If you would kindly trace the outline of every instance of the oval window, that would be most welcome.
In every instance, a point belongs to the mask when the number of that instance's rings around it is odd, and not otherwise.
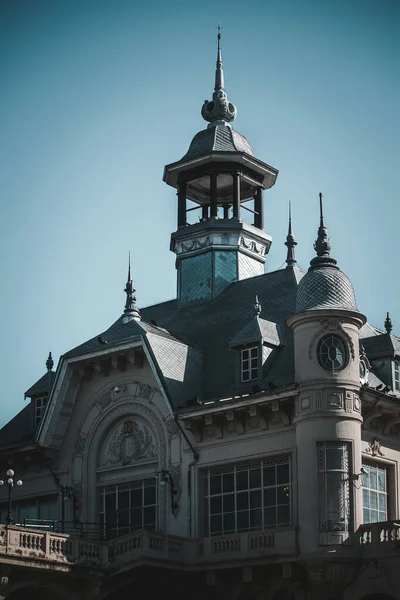
[[[347,366],[348,358],[347,346],[341,338],[334,335],[327,335],[320,340],[317,353],[319,365],[324,369],[331,372],[336,373],[342,370]]]

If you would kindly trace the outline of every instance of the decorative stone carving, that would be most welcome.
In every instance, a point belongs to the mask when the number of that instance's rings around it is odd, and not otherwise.
[[[246,430],[250,432],[257,430],[267,430],[267,423],[265,419],[262,415],[259,408],[256,406],[251,406],[249,410],[249,415],[246,422]]]
[[[206,415],[204,421],[205,425],[203,431],[203,440],[209,439],[215,437],[218,439],[222,438],[222,431],[220,426],[216,423],[215,418],[211,415]]]
[[[274,412],[270,415],[269,416],[268,420],[269,428],[271,429],[286,426],[290,425],[289,424],[289,419],[285,412],[281,410],[277,411],[279,412]]]
[[[244,433],[244,429],[243,425],[240,421],[235,414],[233,410],[229,410],[226,414],[226,420],[223,424],[223,429],[224,435],[229,435],[240,434]]]
[[[77,437],[74,450],[74,455],[82,455],[83,453],[86,441],[86,437],[81,434]]]
[[[150,400],[156,390],[152,386],[140,382],[138,383],[137,394],[140,396],[148,400]]]
[[[207,238],[201,239],[199,238],[192,241],[186,244],[182,242],[180,245],[180,253],[184,253],[192,251],[198,249],[204,248],[210,245],[211,243],[210,236],[205,237]]]
[[[174,513],[174,515],[176,518],[179,512],[181,495],[182,495],[182,476],[181,467],[180,463],[175,465],[170,465],[168,470],[172,478],[175,492],[174,497],[174,502],[176,503],[176,507]]]
[[[102,449],[99,466],[102,467],[108,467],[120,465],[125,466],[141,460],[157,458],[157,445],[154,436],[149,427],[140,421],[126,420],[115,427],[109,435]]]
[[[373,457],[380,456],[382,457],[386,455],[381,451],[381,445],[380,441],[376,438],[374,438],[368,445],[365,449],[366,452],[370,453]]]
[[[104,410],[112,401],[111,392],[111,390],[109,390],[101,396],[97,401],[97,403],[100,407],[100,408]]]
[[[266,246],[262,244],[257,245],[255,241],[241,237],[240,240],[240,245],[246,249],[247,249],[256,254],[258,254],[262,255],[266,254]]]
[[[300,398],[300,410],[302,411],[309,410],[311,407],[311,400],[310,396],[308,396]]]
[[[173,419],[171,419],[167,421],[166,424],[168,435],[171,438],[179,434],[179,428],[175,420]]]
[[[342,409],[343,407],[343,398],[342,393],[338,392],[334,393],[330,392],[332,393],[328,393],[327,398],[327,408],[334,409]]]
[[[354,393],[353,398],[353,406],[355,411],[360,412],[361,412],[361,403],[359,395],[356,393]]]

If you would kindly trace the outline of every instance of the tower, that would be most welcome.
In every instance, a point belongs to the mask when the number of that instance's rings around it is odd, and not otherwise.
[[[320,223],[317,240],[314,245],[317,255],[311,262],[309,270],[300,282],[298,288],[295,314],[288,319],[287,323],[294,333],[295,379],[299,386],[295,420],[298,473],[298,498],[300,533],[300,550],[306,554],[312,554],[320,545],[339,544],[346,540],[362,521],[361,485],[356,486],[361,470],[361,406],[359,394],[360,384],[359,357],[359,330],[366,320],[364,316],[358,312],[352,285],[347,276],[338,268],[336,260],[330,256],[331,245],[325,225],[322,208],[322,194],[320,194]]]
[[[236,117],[236,107],[228,100],[224,85],[224,80],[219,31],[214,91],[212,100],[204,102],[201,113],[208,123],[208,127],[195,135],[186,154],[178,161],[165,166],[163,179],[169,185],[177,189],[178,201],[178,227],[171,237],[171,249],[177,256],[176,265],[178,273],[178,297],[181,307],[214,299],[233,281],[263,274],[265,259],[271,244],[271,238],[264,230],[263,191],[274,185],[278,171],[256,158],[247,139],[232,128],[231,123]],[[187,211],[199,209],[199,222],[190,226],[187,222]],[[247,225],[240,216],[244,208],[254,215],[254,225]],[[243,205],[250,201],[254,202],[253,210]],[[187,209],[187,200],[195,204],[194,208]]]

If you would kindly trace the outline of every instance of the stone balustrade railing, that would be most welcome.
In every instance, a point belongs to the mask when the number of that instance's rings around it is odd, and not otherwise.
[[[372,555],[376,553],[380,555],[393,552],[396,548],[400,546],[400,523],[395,521],[388,521],[361,525],[353,537],[353,546],[358,547],[362,553]]]
[[[275,555],[295,555],[295,530],[282,530],[271,532],[255,532],[207,538],[201,540],[189,539],[143,530],[132,532],[119,538],[103,542],[89,541],[68,535],[16,526],[0,526],[0,562],[20,560],[43,566],[44,561],[61,570],[67,570],[73,565],[87,565],[102,568],[113,567],[133,562],[144,558],[191,565],[212,564],[235,560],[244,560]]]

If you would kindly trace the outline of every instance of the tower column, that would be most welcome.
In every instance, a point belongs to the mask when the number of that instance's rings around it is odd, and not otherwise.
[[[224,209],[224,219],[228,219],[229,217],[229,204],[224,204],[223,211]]]
[[[240,210],[240,174],[241,173],[237,172],[233,174],[233,208],[233,218],[239,218]]]
[[[217,200],[217,179],[218,175],[215,171],[210,174],[210,216],[213,217],[217,217],[218,213]]]
[[[254,224],[257,228],[262,229],[264,228],[264,224],[263,201],[263,189],[261,186],[257,188],[255,196],[255,219]]]
[[[207,220],[208,218],[208,205],[203,205],[202,208],[202,218],[203,220]]]
[[[186,190],[187,186],[186,181],[180,180],[177,194],[178,196],[178,227],[186,226]]]

